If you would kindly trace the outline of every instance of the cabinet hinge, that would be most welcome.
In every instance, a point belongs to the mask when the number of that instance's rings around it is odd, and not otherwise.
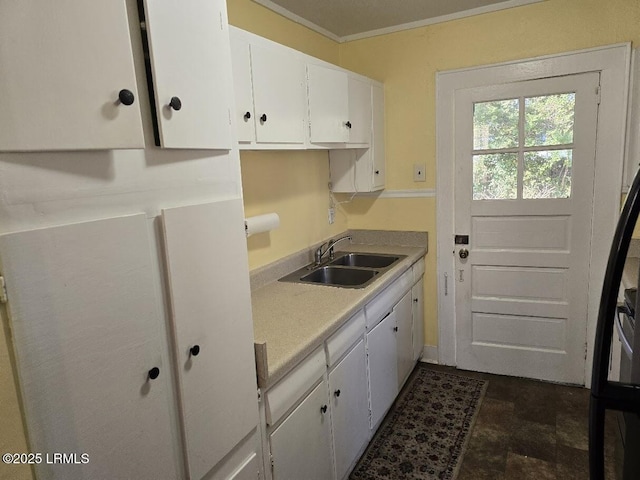
[[[274,459],[272,453],[269,454],[270,458],[271,469],[273,470],[274,468]]]
[[[7,303],[8,299],[5,280],[3,276],[0,276],[0,303],[5,304],[3,303]]]
[[[596,99],[597,105],[600,105],[601,101],[601,88],[599,84],[596,88]]]
[[[221,30],[224,31],[224,21],[223,17],[222,12],[219,12],[220,24]]]
[[[231,111],[232,110],[228,109],[228,113],[229,125],[231,125]]]
[[[262,400],[262,395],[261,390],[259,387],[257,390],[257,394],[258,402],[260,403]]]

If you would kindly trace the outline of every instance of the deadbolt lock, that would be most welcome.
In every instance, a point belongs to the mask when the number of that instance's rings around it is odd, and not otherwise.
[[[459,256],[461,259],[465,259],[469,256],[469,252],[468,250],[463,248],[459,250]]]

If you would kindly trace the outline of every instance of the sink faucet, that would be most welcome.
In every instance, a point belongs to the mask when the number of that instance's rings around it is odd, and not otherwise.
[[[339,242],[346,239],[351,240],[352,238],[351,236],[347,235],[334,240],[330,240],[330,241],[326,243],[326,249],[323,251],[324,244],[317,248],[314,255],[315,259],[315,266],[322,264],[322,257],[329,251],[329,258],[332,259],[334,258],[334,246]]]

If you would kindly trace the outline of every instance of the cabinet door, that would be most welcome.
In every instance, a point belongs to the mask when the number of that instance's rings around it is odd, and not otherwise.
[[[0,151],[73,150],[131,148],[144,148],[144,142],[125,1],[95,2],[72,0],[61,2],[44,2],[36,0],[0,1],[0,92],[4,92],[0,114]],[[134,103],[128,106],[118,102],[119,92],[125,88],[133,94]]]
[[[229,100],[233,94],[231,79],[231,64],[225,0],[194,0],[187,2],[177,2],[173,0],[144,0],[147,30],[151,59],[155,97],[155,105],[161,143],[166,148],[231,149]]]
[[[328,407],[327,390],[327,383],[324,379],[282,423],[273,432],[270,436],[270,442],[273,466],[273,480],[290,480],[297,479],[314,480],[325,480],[334,478],[332,466],[330,436],[330,415]]]
[[[413,353],[413,345],[412,332],[413,328],[412,321],[412,300],[411,291],[408,291],[394,307],[394,312],[396,313],[397,331],[396,335],[398,360],[397,364],[399,388],[401,387],[414,366]]]
[[[413,325],[413,357],[414,361],[417,361],[423,353],[424,345],[424,281],[422,277],[412,288],[413,305],[412,319]]]
[[[385,182],[385,140],[384,117],[384,91],[383,87],[376,85],[372,85],[372,92],[373,143],[370,148],[369,151],[373,158],[372,179],[372,190],[378,190],[384,188]]]
[[[252,86],[251,75],[251,68],[250,49],[248,41],[236,34],[234,29],[230,29],[230,34],[233,80],[235,95],[235,115],[237,127],[238,142],[251,142],[255,141],[255,121]]]
[[[278,51],[251,44],[251,56],[252,79],[256,122],[256,138],[258,143],[304,143],[305,99],[305,67],[301,60],[296,56],[287,51]]]
[[[392,312],[367,334],[367,349],[371,419],[371,427],[375,428],[382,419],[397,395],[398,391],[397,355],[396,338],[396,312]]]
[[[176,366],[180,387],[187,457],[191,478],[201,478],[258,425],[257,392],[246,243],[241,199],[207,204],[174,208],[163,210],[165,245],[170,290]]]
[[[0,236],[0,258],[9,296],[8,307],[31,452],[63,452],[90,455],[86,464],[52,464],[44,461],[34,467],[38,479],[158,478],[157,479],[183,478],[171,427],[170,404],[172,397],[164,323],[159,312],[145,214],[135,215],[9,234]],[[148,372],[158,368],[158,377],[151,379]]]
[[[349,143],[366,144],[370,143],[372,126],[372,90],[371,83],[353,77],[349,77],[349,120],[351,124],[349,131]]]
[[[352,466],[368,439],[369,433],[369,420],[366,369],[366,356],[364,344],[364,340],[361,340],[329,374],[329,390],[331,398],[331,417],[335,458],[335,471],[337,480],[344,478],[348,470]]]
[[[347,125],[351,125],[349,118],[348,78],[346,72],[316,65],[308,65],[309,114],[310,128],[310,142],[319,143],[345,142],[349,141],[349,129]]]

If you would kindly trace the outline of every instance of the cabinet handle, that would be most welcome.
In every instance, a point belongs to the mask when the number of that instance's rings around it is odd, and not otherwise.
[[[243,116],[245,120],[247,120],[251,118],[251,114],[248,110],[244,115],[245,116]]]
[[[178,111],[182,108],[182,104],[180,98],[176,96],[172,97],[169,103],[169,107],[176,111]]]
[[[398,327],[397,326],[393,328],[393,331],[396,332],[398,331]]]
[[[159,368],[155,367],[154,367],[148,371],[148,375],[149,379],[154,380],[159,376],[160,372]]]
[[[350,129],[352,128],[352,125],[350,121],[347,121],[345,124],[346,127]]]
[[[126,89],[123,89],[119,91],[118,96],[119,102],[123,104],[124,105],[128,106],[133,104],[135,99],[134,95],[130,90]]]
[[[323,405],[320,409],[322,414],[325,414],[327,411],[327,407],[328,409],[327,405]]]
[[[414,303],[418,303],[419,299],[418,298],[414,298],[413,301]]]
[[[377,175],[379,175],[380,171],[378,170],[376,170],[375,173]]]
[[[260,121],[264,123],[265,122],[267,121],[267,116],[268,115],[264,114],[260,117]]]
[[[200,352],[200,348],[197,344],[190,348],[190,355],[193,356],[197,356]]]
[[[337,397],[339,397],[341,393],[340,389],[339,389],[335,391],[334,394]]]

